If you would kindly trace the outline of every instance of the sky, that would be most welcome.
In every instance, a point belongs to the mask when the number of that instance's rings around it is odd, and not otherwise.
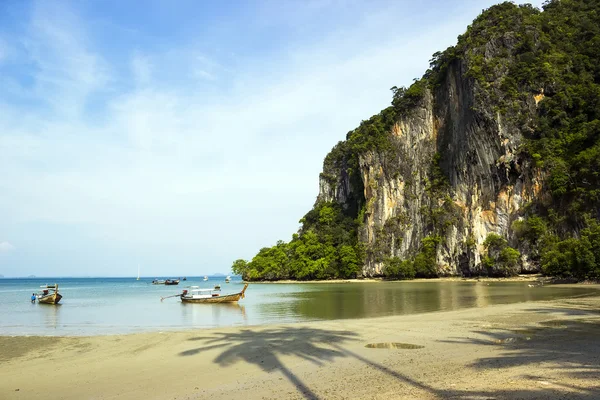
[[[432,54],[451,45],[481,11],[497,2],[485,0],[363,1],[314,0],[262,1],[129,0],[46,1],[3,0],[0,5],[0,273],[5,276],[134,276],[139,264],[142,276],[190,276],[230,272],[231,263],[238,258],[251,259],[261,247],[270,246],[280,239],[288,241],[299,226],[299,219],[313,206],[318,192],[318,177],[325,154],[350,131],[391,103],[391,86],[407,86],[426,71]]]

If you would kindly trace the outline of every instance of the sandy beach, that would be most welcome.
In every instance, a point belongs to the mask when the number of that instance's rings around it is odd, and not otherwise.
[[[600,296],[492,306],[482,308],[382,318],[329,321],[283,325],[92,337],[0,337],[0,399],[27,399],[49,397],[60,399],[408,399],[460,399],[551,398],[600,399]]]

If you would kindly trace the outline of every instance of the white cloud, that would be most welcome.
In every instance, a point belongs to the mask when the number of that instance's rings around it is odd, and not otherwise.
[[[216,79],[214,75],[203,69],[199,68],[194,70],[193,71],[192,73],[194,77],[201,79],[205,79],[210,81],[214,81]]]
[[[15,247],[8,242],[6,241],[2,241],[4,242],[0,242],[0,253],[6,253],[11,251],[15,249]]]
[[[29,56],[36,68],[32,69],[32,77],[36,84],[35,89],[39,99],[48,103],[54,112],[58,112],[62,118],[79,118],[85,107],[88,96],[97,91],[102,89],[109,83],[110,79],[108,64],[101,55],[91,49],[92,45],[88,42],[84,24],[64,3],[58,4],[51,4],[47,2],[36,2],[33,9],[28,33],[23,40]]]

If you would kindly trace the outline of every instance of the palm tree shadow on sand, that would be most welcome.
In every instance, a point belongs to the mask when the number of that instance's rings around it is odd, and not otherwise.
[[[296,327],[284,327],[255,331],[247,329],[236,332],[219,332],[210,336],[190,338],[190,341],[203,341],[206,345],[181,352],[180,356],[193,356],[209,350],[218,349],[224,350],[213,361],[224,368],[241,361],[256,365],[266,372],[281,372],[306,399],[320,399],[311,389],[280,361],[279,356],[296,356],[319,366],[343,358],[358,360],[365,365],[387,375],[403,385],[415,388],[428,397],[450,399],[470,399],[474,398],[499,399],[530,399],[566,397],[586,400],[600,398],[600,387],[581,388],[577,387],[547,388],[531,387],[522,389],[509,387],[493,390],[454,389],[447,387],[434,387],[411,377],[411,373],[404,373],[374,361],[365,356],[350,350],[346,345],[355,343],[361,338],[355,332]],[[562,347],[555,348],[552,342],[541,339],[536,346],[525,345],[521,342],[510,343],[512,354],[502,354],[490,364],[489,359],[481,358],[466,368],[476,370],[497,368],[499,362],[508,366],[526,365],[551,360],[572,364],[575,350]],[[503,338],[487,332],[488,339],[465,338],[445,341],[459,346],[468,343],[486,347]],[[579,347],[580,357],[587,357],[586,362],[581,362],[581,367],[587,367],[581,373],[596,373],[600,370],[590,366],[589,359],[595,357],[596,352],[582,352]],[[573,322],[568,328],[571,336],[583,328]],[[589,328],[597,332],[594,326],[586,325],[584,331],[589,335]],[[397,357],[404,357],[405,353],[397,351]],[[475,332],[482,336],[484,332]],[[546,345],[550,346],[544,351]]]
[[[358,334],[348,331],[339,331],[308,328],[285,327],[281,328],[262,330],[258,332],[249,329],[245,329],[238,332],[216,333],[216,337],[197,337],[189,340],[204,340],[207,346],[192,349],[179,353],[180,356],[192,356],[211,349],[224,348],[223,352],[215,358],[214,362],[224,367],[230,366],[239,361],[244,361],[258,366],[266,372],[280,371],[298,390],[306,399],[318,399],[318,396],[280,361],[279,356],[296,356],[319,366],[338,358],[346,357],[349,355],[341,349],[340,344],[358,339]],[[330,347],[335,344],[335,348]]]

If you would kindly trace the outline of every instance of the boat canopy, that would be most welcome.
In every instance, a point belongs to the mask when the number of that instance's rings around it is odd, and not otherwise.
[[[207,289],[202,289],[194,288],[189,291],[191,292],[211,292],[215,290],[211,288]]]

